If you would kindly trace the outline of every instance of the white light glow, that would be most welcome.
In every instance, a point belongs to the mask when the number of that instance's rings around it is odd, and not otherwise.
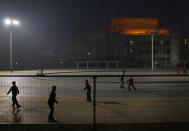
[[[18,26],[20,23],[18,20],[13,20],[12,23],[13,24]]]
[[[4,23],[6,24],[4,25],[11,25],[11,20],[9,19],[5,19]]]
[[[11,19],[7,18],[4,20],[5,25],[9,26],[14,25],[15,26],[19,26],[20,24],[21,23],[17,20],[15,19]]]

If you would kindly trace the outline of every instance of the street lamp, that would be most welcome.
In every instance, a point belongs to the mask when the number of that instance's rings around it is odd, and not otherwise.
[[[151,35],[152,47],[152,67],[151,71],[155,70],[154,69],[154,52],[153,54],[154,50],[154,46],[153,48],[154,44],[153,41],[154,43],[154,35],[158,33],[158,31],[152,30],[151,31],[147,31],[146,34],[150,34]]]
[[[7,18],[4,20],[4,24],[7,26],[11,26],[9,27],[15,26],[19,26],[20,24],[21,23],[17,20],[15,19],[11,19]],[[12,31],[11,29],[9,33],[10,37],[10,68],[11,74],[13,72],[13,68],[12,61],[13,57],[12,56]]]

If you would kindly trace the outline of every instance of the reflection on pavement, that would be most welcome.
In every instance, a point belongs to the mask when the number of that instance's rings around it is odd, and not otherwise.
[[[18,109],[18,111],[14,105],[12,108],[12,119],[13,123],[21,123],[21,115],[18,113],[22,110]]]

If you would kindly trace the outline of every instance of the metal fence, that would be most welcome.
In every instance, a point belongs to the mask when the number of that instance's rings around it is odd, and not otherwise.
[[[105,124],[136,123],[156,123],[185,122],[189,122],[189,75],[175,75],[124,75],[124,88],[120,88],[120,79],[123,75],[63,75],[36,76],[34,75],[0,75],[0,123],[26,123],[39,124],[48,123],[49,108],[47,102],[53,85],[58,86],[56,91],[58,104],[55,104],[55,116],[57,119],[57,123],[70,124],[92,124],[101,123]],[[22,107],[18,110],[12,107],[11,95],[6,95],[11,86],[12,81],[16,81],[16,84],[20,92],[17,98]],[[86,102],[86,91],[84,91],[86,78],[91,86],[92,87],[91,94],[92,102]],[[132,77],[134,80],[134,84],[136,88],[136,92],[132,87],[130,92],[129,90],[127,80]]]

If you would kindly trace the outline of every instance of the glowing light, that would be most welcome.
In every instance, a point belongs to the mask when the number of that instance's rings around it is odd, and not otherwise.
[[[18,26],[20,23],[18,20],[13,20],[12,22],[13,24]]]
[[[14,20],[7,18],[4,20],[5,25],[9,26],[13,25],[18,26],[20,25],[20,22],[19,21],[14,19]]]
[[[124,30],[120,33],[123,33],[127,35],[145,35],[147,34],[145,33],[150,31],[150,29],[128,29]],[[169,34],[169,30],[165,29],[156,29],[155,31],[159,32],[158,33],[158,35],[168,35]]]
[[[169,30],[167,29],[159,29],[158,26],[158,19],[156,18],[113,18],[111,21],[108,31],[109,35],[110,34],[114,32],[122,33],[128,35],[146,35],[146,32],[153,30],[158,32],[157,35],[169,35]]]
[[[184,39],[184,44],[187,45],[189,44],[189,43],[188,39]]]
[[[4,22],[5,24],[6,25],[11,25],[11,20],[7,18],[7,20],[6,18]]]

